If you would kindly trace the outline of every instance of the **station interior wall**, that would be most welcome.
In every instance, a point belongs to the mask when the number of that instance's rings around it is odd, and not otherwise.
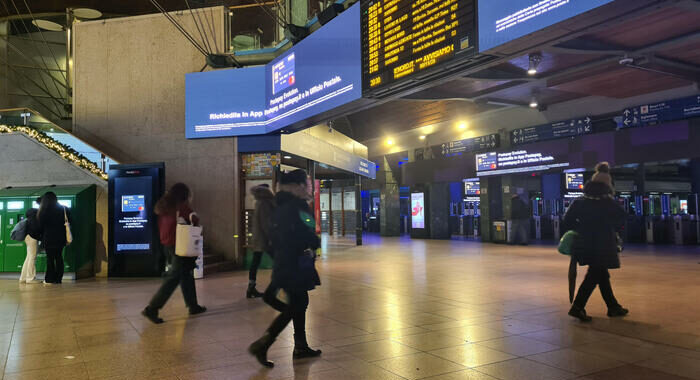
[[[185,140],[185,74],[202,70],[205,64],[204,56],[174,28],[162,14],[151,15],[78,23],[75,28],[75,52],[74,117],[73,134],[124,164],[136,163],[165,162],[167,187],[177,182],[185,182],[194,192],[194,207],[199,214],[206,231],[205,251],[238,262],[243,259],[234,257],[234,206],[235,138]],[[224,51],[225,18],[228,14],[224,7],[205,8],[203,17],[213,18],[218,51]],[[189,31],[197,30],[191,16],[186,12],[174,12],[170,14]]]
[[[85,185],[96,184],[96,223],[95,272],[96,277],[106,277],[108,268],[107,257],[108,235],[107,237],[108,212],[107,182],[65,160],[60,156],[32,139],[19,133],[0,134],[0,188],[17,187]]]

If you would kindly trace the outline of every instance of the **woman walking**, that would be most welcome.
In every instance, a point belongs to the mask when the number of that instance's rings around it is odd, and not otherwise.
[[[67,236],[67,230],[71,219],[69,210],[59,204],[55,193],[51,192],[47,192],[41,197],[41,201],[39,209],[37,213],[37,218],[41,232],[41,238],[42,244],[46,251],[47,259],[45,279],[43,284],[61,284],[64,272],[64,268],[63,251],[68,243]]]
[[[165,304],[179,284],[181,288],[186,306],[189,308],[189,315],[195,315],[205,312],[206,308],[198,305],[193,271],[196,265],[196,257],[183,257],[175,255],[176,230],[179,218],[187,224],[199,225],[199,219],[190,206],[191,198],[191,193],[188,187],[182,183],[177,183],[156,203],[155,212],[158,217],[158,223],[161,243],[166,255],[172,261],[172,267],[168,272],[161,286],[141,314],[157,325],[164,322],[158,315],[159,311]]]
[[[249,284],[246,293],[246,298],[256,298],[264,296],[256,288],[257,272],[261,263],[264,251],[271,255],[273,254],[271,246],[270,229],[272,217],[272,213],[274,209],[274,195],[267,184],[263,184],[250,189],[255,198],[256,202],[252,228],[253,234],[252,238],[253,242],[253,257],[249,272]]]
[[[293,358],[296,359],[321,356],[321,351],[311,349],[306,341],[305,316],[309,301],[308,291],[321,284],[314,266],[315,252],[320,246],[320,240],[314,230],[315,222],[307,203],[308,193],[306,172],[300,169],[282,175],[280,191],[275,196],[276,209],[273,213],[273,222],[271,231],[272,245],[275,252],[271,288],[282,288],[287,295],[288,301],[287,305],[280,305],[281,313],[271,324],[263,336],[249,347],[249,352],[264,366],[272,368],[275,364],[267,359],[267,351],[281,332],[293,320],[294,332],[294,344]]]
[[[38,243],[41,238],[42,232],[37,217],[38,209],[31,208],[26,212],[27,222],[27,234],[25,238],[25,242],[27,249],[27,255],[22,267],[19,282],[28,284],[39,283],[40,281],[36,280],[36,265],[35,263],[38,250]],[[36,202],[41,205],[41,198],[38,198]]]
[[[620,264],[617,233],[623,228],[626,215],[624,210],[612,197],[611,179],[607,163],[601,167],[606,171],[596,172],[593,180],[584,185],[584,196],[574,201],[565,214],[563,225],[565,231],[573,230],[578,233],[572,248],[572,255],[578,264],[589,267],[587,273],[569,312],[570,315],[584,322],[588,322],[592,320],[585,311],[585,305],[597,285],[608,308],[607,316],[612,317],[625,316],[629,311],[620,305],[614,295],[608,270],[620,268]]]

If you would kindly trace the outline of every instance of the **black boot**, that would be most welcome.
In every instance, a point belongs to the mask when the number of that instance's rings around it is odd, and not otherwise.
[[[629,310],[622,307],[622,306],[618,305],[616,306],[608,309],[607,316],[610,317],[621,317],[626,316],[629,312]]]
[[[274,362],[267,360],[267,352],[270,347],[274,342],[275,338],[267,332],[262,337],[250,345],[247,351],[256,358],[259,363],[265,367],[270,368],[274,368]]]
[[[295,347],[293,353],[293,359],[298,359],[318,357],[322,354],[322,350],[317,350],[311,349],[308,345],[305,334],[303,335],[295,335]]]
[[[250,299],[253,298],[259,298],[263,296],[263,293],[261,293],[256,289],[255,284],[250,284],[247,290],[246,294],[246,298]]]
[[[148,319],[153,323],[156,324],[160,324],[164,322],[164,320],[159,317],[158,314],[158,310],[152,308],[148,306],[140,313]]]
[[[568,315],[569,315],[578,319],[583,322],[588,322],[593,321],[591,317],[587,315],[586,310],[573,305],[568,313]]]
[[[203,306],[199,305],[196,306],[189,309],[189,314],[191,315],[195,315],[203,313],[207,311],[207,308]]]

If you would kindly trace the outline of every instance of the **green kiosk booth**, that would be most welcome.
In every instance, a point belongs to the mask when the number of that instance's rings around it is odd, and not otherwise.
[[[79,186],[23,187],[0,189],[0,272],[7,273],[20,272],[26,256],[26,243],[11,240],[10,235],[16,224],[24,218],[28,209],[40,207],[35,201],[40,196],[49,191],[56,193],[60,204],[70,209],[71,215],[71,228],[74,240],[64,251],[65,273],[63,278],[79,279],[93,276],[96,244],[96,185],[83,185]],[[41,247],[37,255],[36,264],[37,273],[44,273],[46,269],[46,254]]]

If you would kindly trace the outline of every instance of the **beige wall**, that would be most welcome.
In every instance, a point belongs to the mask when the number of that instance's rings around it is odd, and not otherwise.
[[[221,254],[233,260],[233,139],[185,140],[185,74],[201,70],[205,63],[204,56],[187,41],[162,14],[79,23],[75,28],[74,134],[122,163],[166,162],[166,183],[185,182],[194,190],[194,205],[205,225],[205,249],[209,252]],[[223,51],[223,37],[225,14],[223,7],[205,9],[210,21],[214,20],[219,49]],[[199,35],[189,13],[173,13],[174,17],[199,40]]]

